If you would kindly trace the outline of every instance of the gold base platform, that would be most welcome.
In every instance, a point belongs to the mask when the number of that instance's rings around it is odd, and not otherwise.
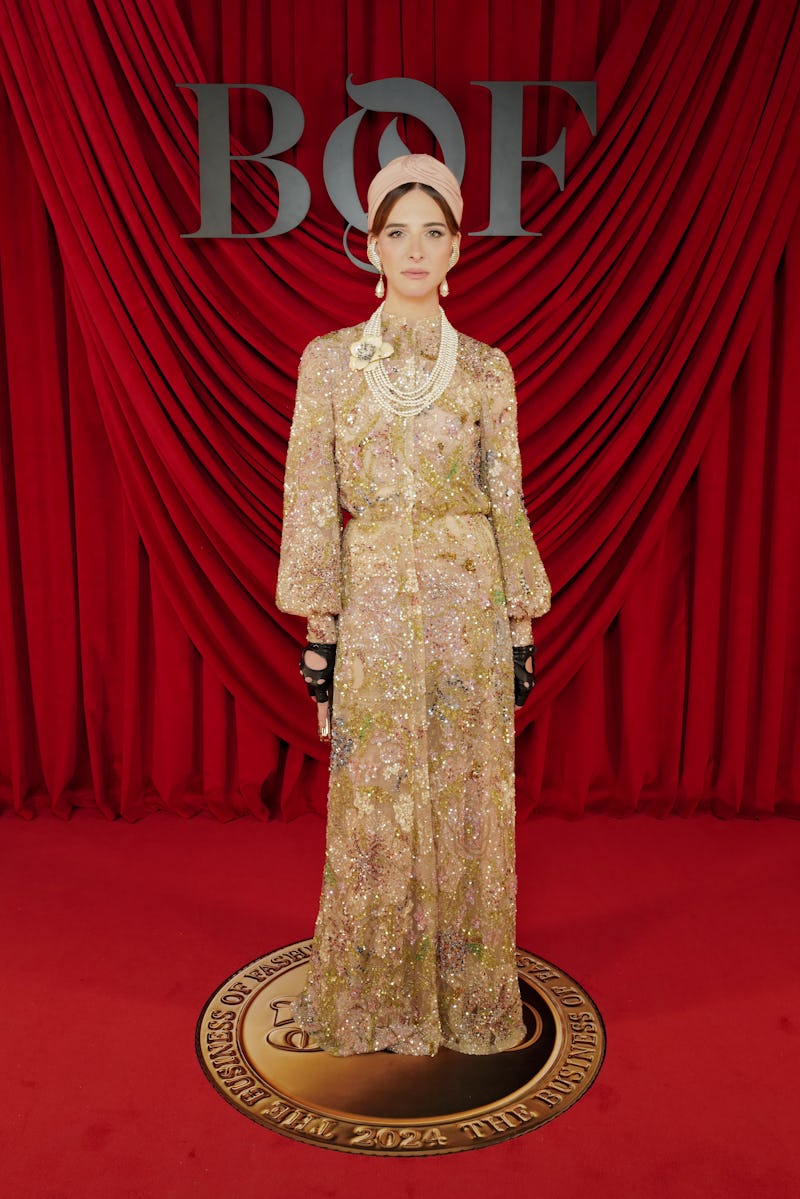
[[[290,1002],[303,986],[312,942],[304,940],[272,952],[241,968],[216,990],[201,1012],[196,1031],[197,1056],[209,1080],[228,1102],[258,1124],[308,1144],[347,1152],[412,1157],[451,1153],[488,1146],[531,1131],[565,1111],[587,1092],[600,1070],[605,1050],[605,1032],[600,1014],[584,989],[561,969],[521,949],[516,954],[527,1035],[518,1045],[501,1053],[476,1057],[442,1049],[435,1057],[414,1057],[385,1052],[337,1058],[322,1051],[291,1019]]]

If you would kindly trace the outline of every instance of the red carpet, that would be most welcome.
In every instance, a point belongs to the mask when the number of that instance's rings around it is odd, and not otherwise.
[[[357,1157],[306,1147],[257,1127],[226,1105],[204,1078],[194,1054],[194,1021],[211,990],[242,963],[311,932],[321,869],[324,826],[314,817],[273,825],[152,816],[133,826],[83,813],[64,824],[46,815],[29,824],[10,817],[0,825],[0,871],[4,936],[0,1147],[3,1193],[16,1199],[109,1199],[192,1196],[237,1199],[307,1196],[556,1195],[561,1199],[694,1199],[794,1199],[800,1192],[800,933],[800,823],[777,819],[765,822],[589,817],[575,823],[543,817],[519,829],[519,943],[561,966],[585,985],[605,1018],[609,1049],[597,1083],[575,1107],[537,1132],[490,1149],[415,1162]]]

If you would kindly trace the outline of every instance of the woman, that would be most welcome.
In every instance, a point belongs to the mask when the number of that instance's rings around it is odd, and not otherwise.
[[[550,586],[530,531],[522,496],[513,375],[504,353],[453,331],[438,303],[459,253],[462,200],[458,182],[444,165],[426,154],[392,160],[374,179],[368,192],[368,254],[381,273],[376,294],[386,300],[366,323],[312,340],[302,356],[286,470],[284,524],[276,602],[282,610],[307,616],[309,645],[301,658],[301,671],[325,718],[332,693],[332,748],[324,881],[307,982],[295,1005],[295,1019],[327,1052],[343,1055],[387,1050],[407,1054],[434,1054],[442,1047],[476,1055],[510,1048],[525,1035],[515,964],[514,755],[513,696],[522,704],[534,682],[531,618],[549,610]],[[352,516],[341,533],[341,509]]]

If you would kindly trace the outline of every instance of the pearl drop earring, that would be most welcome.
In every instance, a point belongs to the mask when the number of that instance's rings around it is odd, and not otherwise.
[[[385,287],[381,259],[375,241],[368,241],[367,246],[367,255],[370,262],[379,272],[379,279],[374,290],[376,298],[382,299],[385,295]]]
[[[458,261],[459,257],[459,247],[455,243],[452,248],[448,264],[448,271],[454,267]],[[443,298],[447,298],[450,293],[449,284],[448,284],[446,274],[439,287],[439,293]]]

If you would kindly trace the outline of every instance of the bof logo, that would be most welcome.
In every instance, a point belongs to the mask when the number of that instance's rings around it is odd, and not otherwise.
[[[288,92],[265,84],[181,83],[176,86],[193,91],[197,98],[198,122],[200,225],[195,231],[180,235],[187,238],[274,238],[301,225],[310,208],[311,194],[307,179],[297,167],[277,157],[295,147],[302,135],[306,121],[300,102]],[[467,157],[464,131],[455,109],[439,91],[422,81],[398,76],[356,85],[351,74],[346,81],[346,93],[360,108],[333,128],[323,154],[323,176],[330,199],[346,222],[342,245],[351,261],[369,272],[375,268],[352,255],[347,242],[351,229],[367,232],[367,216],[357,192],[354,171],[357,133],[367,112],[395,114],[381,135],[377,152],[380,166],[409,151],[398,131],[397,116],[410,115],[424,124],[435,137],[445,162],[461,182]],[[489,184],[489,222],[484,229],[469,232],[470,236],[532,237],[542,234],[522,227],[520,216],[523,164],[536,164],[549,170],[563,192],[566,173],[566,125],[548,151],[538,155],[523,154],[523,110],[526,88],[555,88],[571,97],[594,136],[597,131],[596,83],[589,81],[516,80],[512,81],[471,81],[471,86],[486,88],[491,96],[491,146]],[[237,162],[258,163],[271,172],[277,186],[277,210],[271,227],[255,232],[233,233],[231,213],[231,164]],[[273,130],[268,144],[261,152],[237,155],[230,152],[229,92],[234,88],[261,92],[270,108]]]

